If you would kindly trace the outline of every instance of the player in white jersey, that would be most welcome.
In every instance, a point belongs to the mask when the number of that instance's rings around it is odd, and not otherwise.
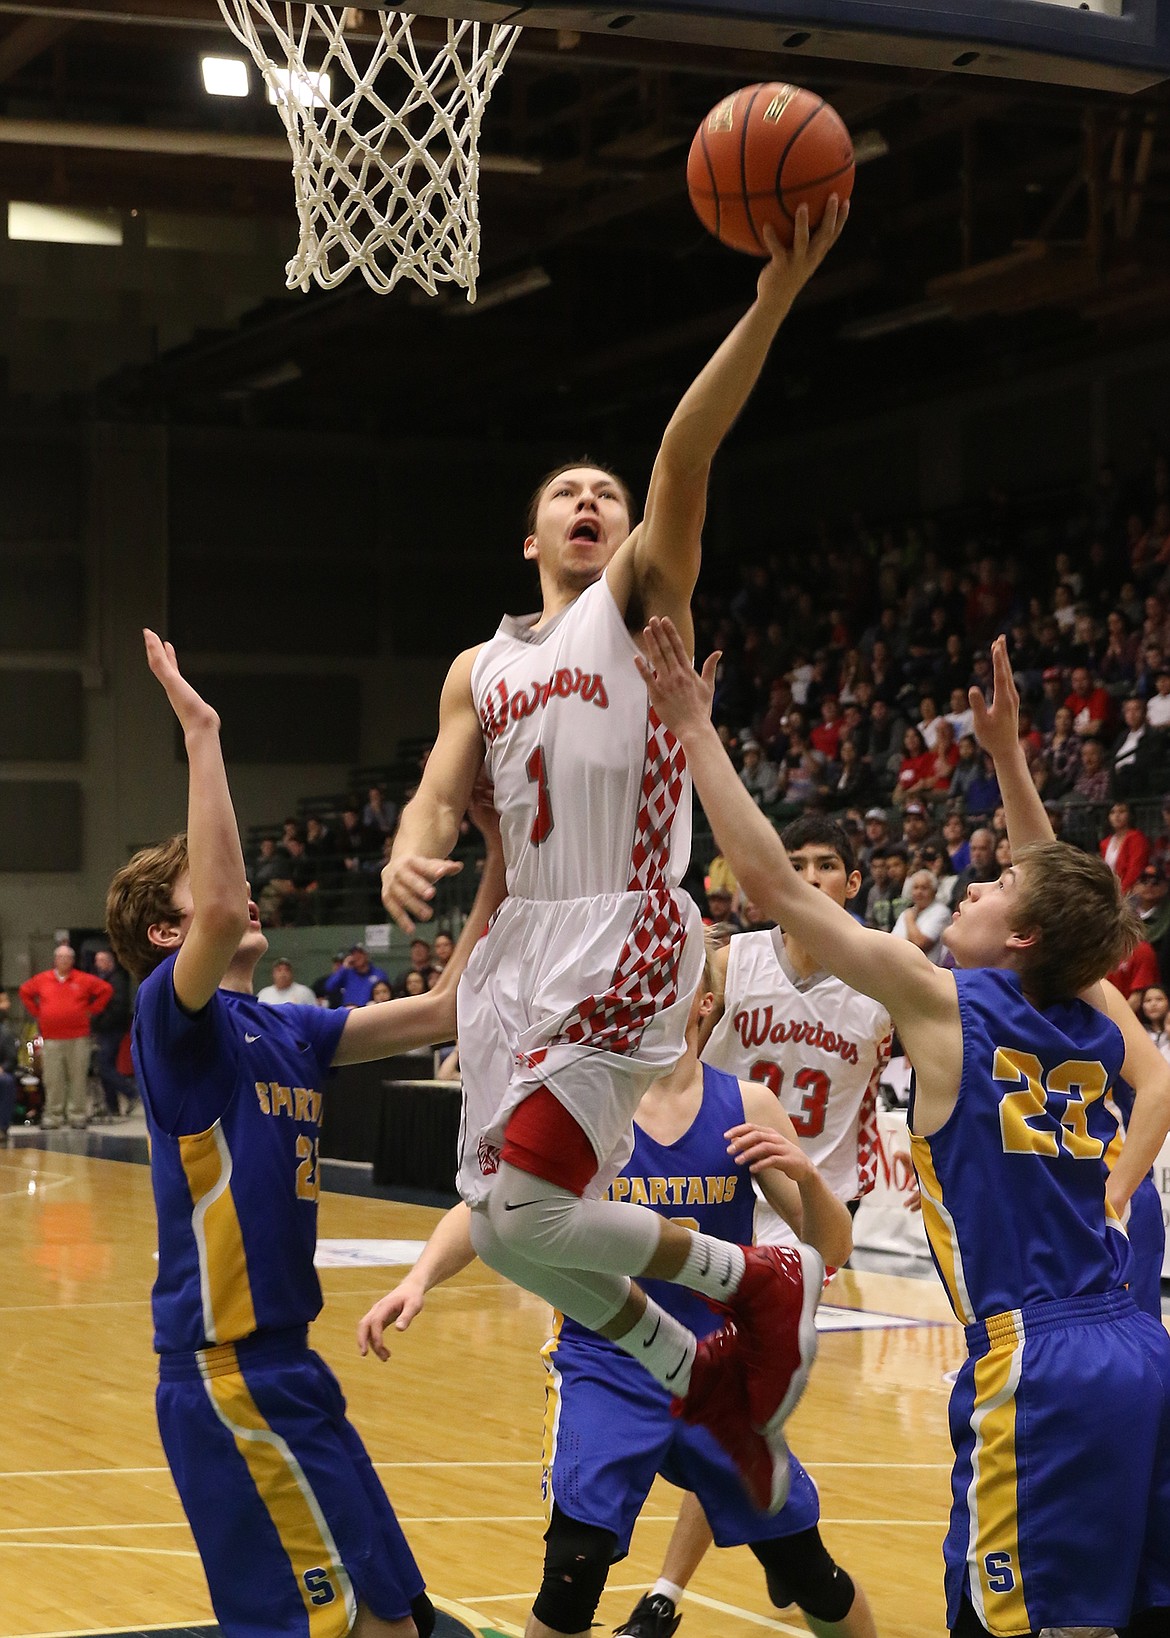
[[[780,324],[844,222],[833,200],[813,240],[801,211],[791,252],[772,239],[753,305],[684,396],[666,430],[651,478],[643,520],[631,530],[629,494],[610,472],[590,465],[570,465],[537,489],[523,553],[539,570],[543,607],[530,620],[505,620],[493,640],[457,658],[442,691],[439,734],[417,794],[405,810],[383,880],[383,902],[404,929],[426,914],[481,764],[494,782],[511,894],[460,987],[459,1032],[465,1101],[459,1185],[471,1207],[475,1250],[487,1263],[636,1357],[681,1400],[680,1413],[709,1427],[731,1452],[759,1506],[782,1506],[789,1468],[780,1426],[802,1391],[814,1351],[820,1260],[813,1251],[746,1252],[636,1207],[599,1199],[629,1153],[632,1116],[648,1084],[677,1062],[703,954],[697,911],[679,889],[688,854],[689,785],[679,747],[656,719],[635,666],[638,634],[648,614],[670,614],[691,642],[689,603],[697,575],[710,462],[754,386]],[[726,1304],[733,1320],[697,1351],[695,1336],[630,1282],[638,1274],[680,1282]]]
[[[737,934],[711,958],[722,1000],[711,1015],[716,1019],[702,1046],[703,1062],[743,1079],[764,1082],[781,1102],[807,1152],[835,1197],[849,1205],[874,1185],[877,1085],[889,1052],[892,1025],[884,1007],[826,972],[793,935],[778,929]],[[681,1620],[676,1608],[712,1542],[710,1525],[696,1496],[687,1494],[665,1555],[660,1576],[619,1631],[629,1638],[670,1638]],[[813,813],[787,825],[781,835],[796,872],[843,907],[857,893],[861,879],[845,830],[827,817]],[[756,1191],[755,1234],[757,1243],[794,1244],[797,1239],[788,1223]]]

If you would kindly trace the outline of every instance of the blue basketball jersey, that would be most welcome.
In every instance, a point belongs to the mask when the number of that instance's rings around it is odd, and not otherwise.
[[[306,1326],[320,1311],[323,1299],[313,1262],[316,1241],[321,1090],[348,1014],[299,1005],[270,1007],[247,995],[220,989],[197,1015],[188,1014],[174,994],[172,957],[147,976],[136,999],[132,1046],[148,1127],[159,1236],[159,1269],[153,1293],[156,1351],[167,1353],[236,1342],[260,1330]]]
[[[754,1199],[749,1171],[736,1165],[727,1151],[726,1131],[746,1118],[736,1077],[703,1064],[703,1101],[689,1129],[673,1144],[659,1144],[635,1123],[633,1154],[609,1189],[610,1199],[648,1207],[699,1232],[739,1244],[751,1244],[753,1232]],[[638,1281],[652,1299],[701,1337],[723,1321],[700,1295],[680,1285],[651,1279]],[[584,1343],[609,1347],[623,1360],[629,1357],[566,1317],[560,1334],[561,1346]]]
[[[921,1189],[924,1221],[933,1258],[957,1317],[966,1324],[1033,1304],[1110,1292],[1129,1280],[1130,1252],[1123,1229],[1105,1201],[1106,1153],[1117,1134],[1117,1120],[1106,1102],[1125,1056],[1121,1033],[1109,1018],[1086,1003],[1074,999],[1039,1010],[1025,999],[1018,976],[1007,969],[955,970],[962,1030],[963,1065],[956,1107],[941,1129],[928,1137],[913,1135],[914,1103],[910,1110],[912,1154]]]

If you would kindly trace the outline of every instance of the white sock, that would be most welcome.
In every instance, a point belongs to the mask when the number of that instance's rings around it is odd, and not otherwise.
[[[654,1379],[676,1396],[684,1397],[689,1386],[691,1369],[696,1349],[696,1339],[693,1333],[649,1298],[645,1312],[630,1330],[615,1341],[617,1346],[641,1363]]]
[[[745,1260],[742,1248],[735,1244],[699,1233],[692,1233],[690,1248],[682,1268],[674,1278],[676,1282],[718,1301],[725,1301],[735,1293],[743,1276]]]
[[[685,1589],[666,1579],[660,1577],[650,1590],[649,1596],[662,1596],[668,1599],[677,1610],[683,1598]]]

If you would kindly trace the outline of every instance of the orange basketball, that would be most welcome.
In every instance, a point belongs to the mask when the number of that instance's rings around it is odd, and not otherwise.
[[[792,244],[796,210],[802,203],[808,205],[810,230],[819,224],[829,197],[835,192],[842,203],[850,197],[854,180],[854,156],[849,132],[833,108],[816,94],[798,87],[776,82],[746,86],[722,100],[699,125],[688,157],[687,178],[691,201],[704,227],[729,247],[759,256],[768,255],[761,229],[770,224],[785,245]]]

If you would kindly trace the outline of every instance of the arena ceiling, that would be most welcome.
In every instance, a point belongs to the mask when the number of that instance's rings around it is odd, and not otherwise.
[[[469,437],[572,433],[585,442],[658,425],[686,379],[751,297],[753,266],[710,240],[691,213],[684,188],[685,153],[701,115],[739,83],[788,77],[822,92],[845,117],[863,154],[847,236],[803,298],[764,395],[811,419],[849,404],[881,405],[930,383],[979,376],[1152,331],[1170,316],[1170,149],[1166,87],[1128,94],[746,48],[527,28],[488,109],[483,132],[481,305],[470,311],[457,295],[429,301],[407,283],[379,298],[356,276],[333,292],[273,294],[228,324],[107,369],[92,397],[101,413],[278,424],[325,423]],[[276,113],[257,93],[244,103],[206,96],[199,77],[200,53],[234,49],[213,0],[116,0],[115,4],[0,3],[0,172],[8,199],[270,222],[293,230],[289,162]],[[194,157],[168,152],[167,132],[209,132],[209,151]],[[226,151],[261,137],[257,158]],[[523,173],[494,167],[500,156],[525,162]]]

